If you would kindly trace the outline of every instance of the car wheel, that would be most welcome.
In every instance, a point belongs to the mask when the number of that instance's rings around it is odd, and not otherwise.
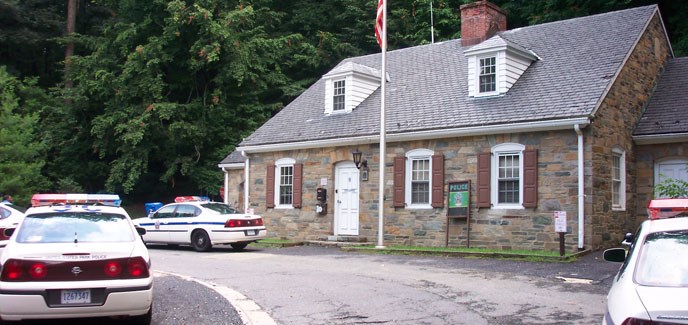
[[[129,317],[132,324],[143,325],[148,325],[151,323],[152,319],[152,304],[149,309],[148,313],[141,315]]]
[[[249,243],[233,243],[231,244],[230,244],[235,251],[240,251],[244,249],[248,244]]]
[[[202,252],[210,250],[210,249],[212,245],[210,241],[210,239],[207,233],[203,230],[198,230],[192,233],[192,244],[193,248],[197,251]]]

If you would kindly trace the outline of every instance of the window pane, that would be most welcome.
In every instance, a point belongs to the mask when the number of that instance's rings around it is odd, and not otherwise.
[[[494,57],[488,58],[480,59],[479,90],[479,92],[492,92],[496,90],[496,58]]]
[[[621,178],[621,155],[615,154],[612,157],[612,206],[619,206],[621,203],[621,199],[620,194],[622,189],[621,186],[622,185]]]
[[[519,203],[520,199],[520,154],[500,154],[498,157],[498,203]]]
[[[281,166],[280,169],[279,197],[279,205],[287,205],[292,204],[293,179],[293,166]]]
[[[429,182],[430,178],[430,160],[426,158],[426,159],[412,159],[411,184],[411,203],[426,204],[430,203],[430,192],[429,188],[430,186]]]
[[[333,109],[334,110],[344,110],[345,106],[345,80],[339,80],[341,81],[335,81],[334,84]]]
[[[429,182],[412,182],[411,197],[411,204],[425,204],[429,203]]]

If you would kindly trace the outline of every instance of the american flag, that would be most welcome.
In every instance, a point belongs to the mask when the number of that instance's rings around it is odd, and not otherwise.
[[[377,13],[375,27],[375,35],[377,39],[378,45],[382,48],[383,43],[382,42],[382,38],[384,19],[384,0],[379,0],[378,3],[377,9]]]

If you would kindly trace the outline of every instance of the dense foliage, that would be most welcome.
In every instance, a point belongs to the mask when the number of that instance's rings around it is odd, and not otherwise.
[[[2,90],[0,156],[0,192],[9,192],[25,202],[33,191],[104,191],[125,194],[135,201],[164,200],[175,194],[216,194],[223,178],[217,165],[240,141],[345,57],[379,52],[372,29],[377,0],[286,1],[272,0],[79,0],[76,15],[76,33],[65,35],[67,0],[0,0],[0,67],[0,86]],[[390,49],[402,48],[431,42],[431,9],[435,42],[460,37],[460,5],[473,0],[389,0],[388,36]],[[648,0],[493,0],[508,13],[509,28],[649,4]],[[676,1],[661,1],[659,5],[677,56],[688,54],[688,12]],[[65,60],[65,46],[75,44],[75,55]]]

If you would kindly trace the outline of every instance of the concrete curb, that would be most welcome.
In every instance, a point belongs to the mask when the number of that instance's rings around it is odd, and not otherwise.
[[[187,276],[170,272],[156,270],[152,272],[162,275],[174,276],[188,281],[192,281],[207,287],[215,291],[224,298],[235,308],[242,320],[243,324],[248,325],[276,325],[277,323],[256,303],[242,294],[230,288],[213,283],[203,281]]]

